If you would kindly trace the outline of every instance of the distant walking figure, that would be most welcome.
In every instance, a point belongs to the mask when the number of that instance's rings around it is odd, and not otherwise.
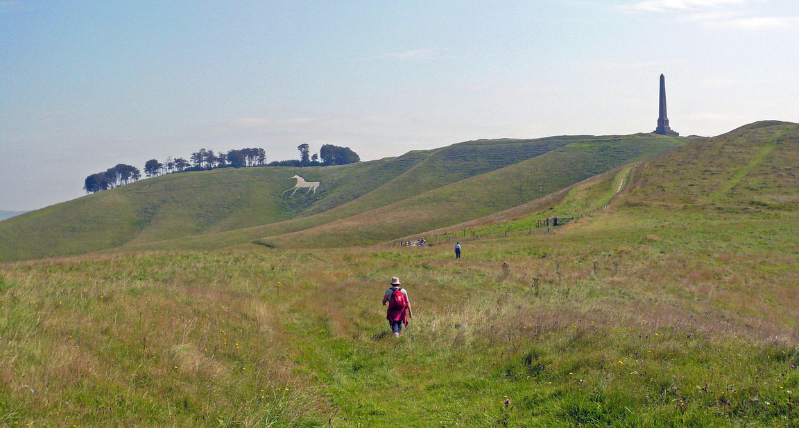
[[[456,241],[455,251],[456,259],[461,257],[461,246],[458,241],[457,243]]]
[[[319,186],[321,182],[307,182],[301,177],[295,174],[292,178],[296,179],[297,181],[296,185],[292,188],[288,189],[282,193],[285,193],[293,189],[292,195],[295,194],[298,189],[303,188],[310,188],[306,194],[313,191],[314,195],[316,190]]]
[[[407,291],[401,287],[400,279],[394,276],[391,280],[391,287],[386,290],[382,302],[384,306],[388,303],[387,316],[391,329],[395,337],[399,337],[401,333],[403,325],[408,326],[408,319],[412,319],[412,311],[408,296]]]

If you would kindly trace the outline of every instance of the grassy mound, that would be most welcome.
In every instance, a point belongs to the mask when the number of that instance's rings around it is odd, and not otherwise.
[[[799,156],[799,132],[796,124],[768,121],[745,126],[723,135],[698,144],[692,144],[649,163],[633,178],[634,189],[629,203],[662,204],[680,207],[698,205],[717,208],[793,210],[799,207],[796,192],[798,182],[796,167]]]

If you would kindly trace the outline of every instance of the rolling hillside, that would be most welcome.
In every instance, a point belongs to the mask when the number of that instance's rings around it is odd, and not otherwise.
[[[799,382],[799,341],[798,206],[799,182],[792,168],[799,163],[799,124],[762,121],[710,139],[693,142],[651,159],[623,165],[509,209],[438,229],[439,233],[467,230],[483,237],[465,240],[463,258],[455,260],[450,245],[415,248],[376,246],[341,248],[286,248],[276,251],[252,243],[218,251],[129,252],[0,264],[0,424],[12,426],[338,426],[567,426],[673,427],[694,426],[799,426],[795,397]],[[518,191],[500,186],[509,173],[529,170],[535,157],[411,196],[406,200],[354,216],[367,243],[385,223],[384,216],[417,228],[464,215],[456,203],[474,192],[483,204],[510,205],[527,197],[524,180]],[[414,317],[399,339],[388,333],[380,297],[390,277],[400,277],[412,300]],[[343,221],[331,221],[316,230],[262,238],[275,244],[329,245],[350,226]],[[528,233],[528,226],[542,216],[581,214],[583,218],[547,232]],[[541,157],[557,156],[582,165],[571,147],[564,146]],[[275,226],[207,233],[217,238]],[[307,218],[333,213],[370,196],[366,195]],[[401,218],[413,208],[431,219]],[[396,406],[397,391],[412,406]],[[514,234],[497,234],[515,224]]]
[[[612,138],[569,144],[540,156],[420,194],[394,204],[300,232],[271,238],[263,238],[258,242],[281,247],[307,247],[360,245],[371,244],[463,222],[521,205],[621,165],[646,159],[674,148],[672,141],[661,139],[649,139],[645,135],[623,138]]]
[[[747,209],[795,210],[799,205],[797,190],[799,186],[799,125],[785,122],[765,121],[745,126],[707,141],[701,145],[690,145],[647,163],[633,177],[633,187],[628,203],[659,204],[684,207],[699,205],[718,208],[723,207],[733,207]]]
[[[657,217],[665,219],[675,210],[689,211],[705,219],[713,219],[724,213],[743,213],[769,217],[773,220],[799,210],[797,167],[799,163],[799,125],[787,122],[765,121],[747,125],[715,138],[701,139],[642,163],[612,170],[550,194],[546,197],[483,217],[423,232],[430,235],[460,236],[461,240],[469,241],[478,238],[503,237],[528,234],[535,229],[537,220],[555,217],[579,217],[595,213],[618,196],[613,206],[616,217],[623,218],[626,211],[658,213]],[[411,235],[401,239],[413,239]]]
[[[261,238],[308,230],[306,234],[275,240],[276,244],[287,246],[367,244],[482,216],[521,204],[622,164],[649,158],[681,145],[685,140],[646,134],[629,136],[590,137],[586,136],[555,137],[531,140],[485,140],[471,141],[433,150],[411,152],[399,157],[335,167],[222,169],[214,171],[172,174],[138,182],[29,213],[0,224],[0,260],[14,260],[80,254],[103,250],[218,248],[246,243]],[[300,174],[307,180],[323,182],[317,194],[283,194],[293,183],[289,176]],[[376,216],[384,218],[383,224],[368,224],[353,231],[347,224],[364,225],[364,220]],[[314,229],[338,221],[344,222],[321,231]]]
[[[563,218],[575,218],[579,221],[583,216],[593,214],[606,207],[627,188],[632,171],[639,163],[624,166],[593,177],[522,205],[473,220],[425,232],[426,235],[437,238],[430,244],[459,241],[465,242],[483,239],[536,235],[546,232],[547,228],[539,224],[539,220],[558,217]],[[400,240],[412,240],[417,236],[406,236]]]
[[[649,158],[683,144],[684,140],[642,134],[622,137],[555,137],[536,141],[550,145],[559,141],[561,147],[506,167],[455,182],[452,176],[460,178],[479,171],[470,166],[472,162],[482,163],[490,160],[461,157],[460,166],[453,165],[450,154],[433,157],[433,161],[412,170],[365,196],[319,214],[264,226],[219,233],[199,235],[190,238],[126,246],[125,250],[182,249],[211,249],[255,242],[272,247],[345,246],[370,244],[400,237],[406,234],[428,230],[436,225],[456,223],[521,204],[569,185],[584,178],[628,162]],[[506,141],[463,143],[463,148],[474,150],[471,145],[480,146],[491,145],[500,152]],[[430,175],[451,179],[438,181],[439,188],[425,192],[431,185]],[[408,197],[412,188],[418,196]],[[506,155],[508,161],[515,159]]]
[[[685,140],[646,134],[630,136],[591,137],[583,136],[555,137],[532,140],[483,140],[467,142],[429,151],[415,151],[399,157],[335,167],[229,169],[168,175],[138,182],[29,213],[0,224],[0,261],[80,254],[102,250],[112,250],[217,248],[245,243],[261,238],[301,231],[362,214],[368,217],[390,211],[395,216],[408,209],[406,221],[395,221],[390,229],[379,225],[353,235],[345,227],[333,226],[316,239],[298,237],[281,241],[288,245],[347,245],[353,242],[366,244],[484,215],[518,205],[624,163],[648,158],[681,145]],[[295,174],[323,183],[316,195],[283,194],[294,183],[289,177]],[[518,168],[475,181],[468,180],[521,163]],[[418,206],[447,211],[444,216],[415,212]],[[480,187],[491,183],[491,195]],[[418,222],[419,216],[429,216],[428,221]],[[317,230],[303,236],[317,235]]]

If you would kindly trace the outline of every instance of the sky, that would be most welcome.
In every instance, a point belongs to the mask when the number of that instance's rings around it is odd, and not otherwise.
[[[298,144],[309,143],[312,154],[325,144],[351,147],[365,161],[482,138],[533,138],[560,135],[607,135],[654,131],[657,119],[659,75],[665,73],[670,126],[682,135],[714,136],[755,121],[771,119],[799,122],[799,0],[498,0],[250,1],[0,0],[0,210],[32,210],[82,196],[84,177],[124,162],[142,169],[147,159],[186,158],[201,148],[223,151],[248,147],[264,147],[268,161],[298,158]]]

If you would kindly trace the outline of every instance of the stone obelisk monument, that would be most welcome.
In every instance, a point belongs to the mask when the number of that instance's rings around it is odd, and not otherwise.
[[[674,131],[669,127],[669,121],[667,115],[666,95],[665,86],[665,78],[662,73],[660,76],[660,86],[659,109],[659,117],[657,123],[657,127],[654,133],[663,135],[676,136],[680,135]]]

